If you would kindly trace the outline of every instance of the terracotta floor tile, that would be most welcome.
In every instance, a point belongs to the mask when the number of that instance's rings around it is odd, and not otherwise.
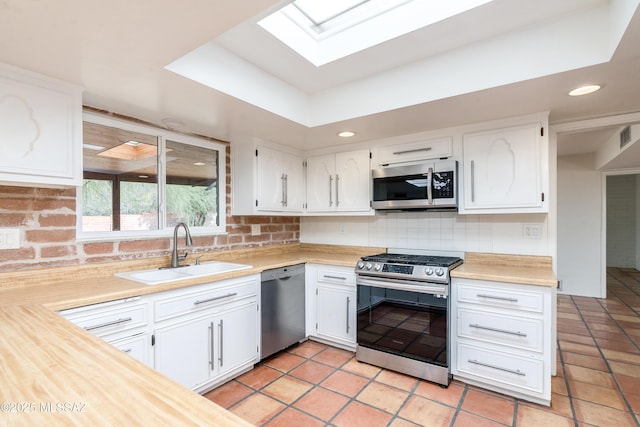
[[[631,393],[640,394],[640,377],[632,377],[623,375],[615,374],[615,377],[621,389],[625,393]]]
[[[282,373],[276,370],[264,365],[259,365],[252,370],[240,376],[236,380],[246,385],[255,389],[259,389],[263,387],[274,380],[282,376]]]
[[[600,338],[596,338],[597,344],[603,349],[608,349],[628,352],[632,353],[639,352],[638,348],[633,342],[629,340],[623,341],[614,341]]]
[[[360,392],[369,381],[362,377],[339,370],[330,376],[321,383],[322,386],[329,389],[348,396],[353,397]]]
[[[625,409],[625,404],[620,394],[616,388],[612,388],[599,386],[582,382],[574,381],[569,380],[569,388],[572,398],[579,399],[622,410]]]
[[[341,367],[341,369],[352,373],[357,374],[370,379],[375,377],[381,370],[381,368],[371,365],[357,361],[354,357]]]
[[[607,360],[611,361],[612,360],[631,363],[632,364],[640,365],[640,354],[636,354],[619,351],[615,350],[607,349],[602,349],[602,353],[603,353]]]
[[[473,414],[464,411],[460,411],[456,416],[453,427],[504,427],[504,424],[498,423],[492,420]]]
[[[616,325],[615,324],[615,322],[611,322],[614,323],[613,325],[595,322],[590,322],[589,327],[593,333],[593,331],[604,331],[612,333],[622,333],[622,329]]]
[[[625,397],[629,403],[634,413],[639,414],[640,414],[640,394],[633,394],[625,393]]]
[[[381,427],[386,426],[391,419],[392,415],[358,402],[352,402],[341,412],[336,416],[332,422],[333,425],[340,427]]]
[[[262,391],[263,393],[286,403],[290,404],[299,398],[314,386],[308,383],[289,376],[285,376],[278,379],[267,386]]]
[[[515,405],[514,402],[497,396],[474,390],[468,390],[463,400],[462,409],[467,411],[504,424],[511,425],[513,421]]]
[[[389,425],[389,427],[423,427],[416,424],[414,423],[404,419],[396,417]]]
[[[589,368],[596,369],[602,371],[608,371],[608,368],[606,364],[604,359],[600,356],[595,357],[591,356],[564,351],[562,354],[565,363]]]
[[[295,407],[303,411],[313,415],[325,421],[329,421],[349,402],[349,398],[334,392],[320,387],[316,387],[294,404]]]
[[[375,382],[371,382],[357,395],[356,399],[361,402],[365,403],[393,414],[397,412],[410,394],[408,392],[383,384]]]
[[[558,319],[562,319],[577,320],[581,321],[582,318],[581,318],[579,314],[575,313],[561,312],[559,312],[557,313]]]
[[[564,341],[560,341],[559,344],[560,350],[564,352],[569,352],[587,355],[596,357],[600,357],[600,353],[596,346],[590,345],[581,344],[573,342]]]
[[[564,417],[553,413],[532,407],[526,406],[519,406],[516,423],[517,427],[536,427],[547,426],[560,427],[564,426],[571,427],[575,426],[573,419]]]
[[[414,377],[388,370],[383,370],[379,375],[375,377],[375,381],[383,383],[406,391],[412,391],[418,383],[418,379]]]
[[[415,395],[410,397],[401,409],[398,415],[405,419],[412,421],[422,426],[436,427],[443,426],[449,426],[455,413],[454,409],[430,400]]]
[[[640,378],[640,365],[631,364],[615,361],[609,361],[609,365],[614,373],[637,378]]]
[[[315,342],[310,340],[308,340],[295,346],[289,348],[288,352],[302,357],[309,358],[313,356],[326,348],[326,346],[320,343]]]
[[[335,368],[309,360],[290,371],[290,375],[294,376],[314,384],[318,384],[336,370]]]
[[[298,427],[321,427],[326,424],[316,419],[293,408],[288,408],[276,416],[273,420],[265,425],[269,427],[289,427],[293,426]]]
[[[287,372],[299,365],[305,361],[305,359],[299,356],[284,352],[286,353],[280,353],[275,356],[270,358],[263,362],[266,365],[273,368],[283,372]]]
[[[546,407],[526,402],[527,406],[531,406],[537,409],[550,412],[569,418],[573,419],[573,411],[571,405],[571,399],[565,395],[555,394],[557,393],[552,393],[551,402],[551,407]]]
[[[254,390],[234,380],[232,380],[205,394],[204,397],[225,408],[228,408],[242,399],[254,392]]]
[[[568,379],[601,386],[605,387],[614,388],[615,386],[612,375],[604,372],[588,368],[567,364],[565,366],[566,374]]]
[[[634,420],[628,412],[615,409],[577,399],[573,401],[577,420],[597,426],[634,426],[635,424]]]
[[[245,420],[255,425],[261,425],[265,423],[275,415],[284,409],[286,406],[279,402],[258,392],[230,408],[231,411]]]
[[[628,340],[627,336],[622,333],[618,332],[614,332],[597,330],[592,330],[591,335],[596,338],[601,338],[611,340],[624,341],[628,341]]]
[[[445,389],[436,384],[425,381],[421,381],[416,389],[415,388],[414,394],[454,407],[457,407],[464,391],[464,387],[458,384],[452,383]]]
[[[562,332],[558,332],[558,339],[562,341],[566,341],[571,342],[587,345],[593,346],[594,342],[593,338],[589,336],[578,335]]]
[[[634,323],[640,323],[640,317],[631,315],[613,314],[612,317],[617,320],[620,321],[624,321]]]
[[[339,367],[352,358],[354,354],[351,352],[335,348],[328,348],[323,351],[315,355],[312,359],[319,362],[335,367]]]
[[[562,377],[558,376],[554,376],[551,380],[552,392],[555,393],[566,396],[568,395],[568,393],[565,379]]]
[[[587,326],[579,327],[572,327],[563,325],[559,323],[557,327],[557,331],[560,332],[568,333],[576,335],[587,336],[591,335],[586,327]]]

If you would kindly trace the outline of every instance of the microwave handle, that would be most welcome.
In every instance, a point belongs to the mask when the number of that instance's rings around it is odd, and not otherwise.
[[[433,180],[433,168],[429,167],[428,171],[427,180],[427,192],[428,204],[431,205],[433,204],[433,184],[432,186]]]

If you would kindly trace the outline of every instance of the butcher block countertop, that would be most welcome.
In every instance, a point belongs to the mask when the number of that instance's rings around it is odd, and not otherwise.
[[[468,253],[465,256],[464,264],[451,271],[451,278],[474,279],[501,282],[553,287],[557,287],[557,279],[552,270],[552,258],[547,256],[534,256],[478,253]]]
[[[113,276],[115,272],[139,270],[168,265],[168,259],[140,260],[5,273],[0,274],[0,369],[3,378],[0,390],[0,426],[113,426],[133,426],[176,425],[185,426],[241,426],[249,424],[230,412],[192,391],[179,385],[66,320],[52,311],[157,292],[257,273],[267,269],[307,262],[353,267],[360,256],[382,252],[383,248],[364,248],[324,245],[295,245],[209,253],[202,257],[201,262],[217,260],[249,264],[252,269],[159,285],[144,285]]]

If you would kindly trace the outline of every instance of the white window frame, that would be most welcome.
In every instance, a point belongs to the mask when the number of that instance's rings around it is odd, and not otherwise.
[[[110,117],[97,113],[86,111],[83,114],[83,121],[105,126],[141,133],[158,137],[158,149],[161,154],[158,166],[158,223],[158,230],[127,230],[96,232],[83,232],[82,227],[83,204],[82,193],[82,187],[77,188],[76,199],[76,241],[81,242],[90,242],[138,240],[164,238],[173,236],[173,227],[166,227],[166,202],[165,197],[166,179],[165,152],[164,148],[167,140],[180,143],[211,149],[218,151],[217,171],[218,187],[218,210],[219,226],[189,227],[192,236],[215,235],[222,235],[226,233],[226,145],[224,144],[175,132],[169,130]]]

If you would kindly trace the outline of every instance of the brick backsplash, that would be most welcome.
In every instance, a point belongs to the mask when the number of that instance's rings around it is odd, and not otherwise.
[[[9,250],[0,250],[0,272],[32,269],[36,268],[85,264],[142,258],[170,256],[171,239],[167,238],[108,242],[76,242],[76,188],[55,189],[9,186],[0,186],[0,227],[20,228],[21,249]],[[226,149],[226,192],[227,196],[226,227],[227,234],[212,236],[194,236],[192,245],[189,249],[190,253],[202,253],[213,251],[299,242],[300,234],[300,221],[298,217],[232,216],[230,194],[231,179],[229,147]],[[251,237],[251,227],[254,223],[261,225],[261,235]]]

